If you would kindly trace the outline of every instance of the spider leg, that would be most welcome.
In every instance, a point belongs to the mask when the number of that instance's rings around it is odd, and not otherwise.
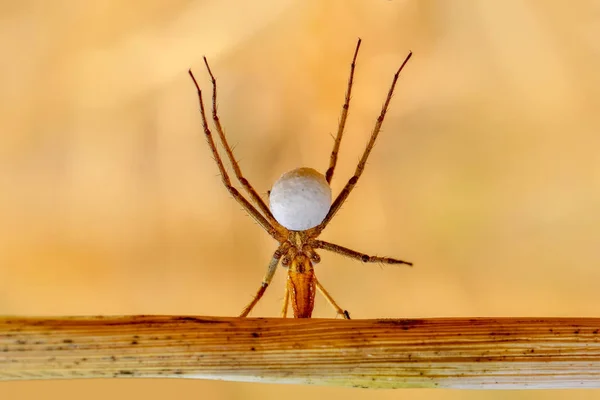
[[[359,260],[366,263],[374,263],[397,264],[405,264],[410,266],[414,265],[410,262],[401,260],[388,257],[369,256],[369,255],[355,251],[345,247],[335,244],[320,240],[316,240],[311,244],[314,248],[318,248],[337,253],[347,257]]]
[[[282,255],[286,253],[289,246],[289,242],[283,242],[274,253],[272,258],[268,266],[267,271],[264,277],[260,287],[253,299],[244,309],[240,315],[240,317],[246,317],[262,297],[264,294],[268,286],[272,280]]]
[[[277,228],[270,224],[268,220],[257,210],[254,207],[231,183],[228,175],[225,169],[216,147],[210,130],[207,122],[201,90],[191,70],[188,70],[189,74],[193,81],[196,88],[200,106],[203,127],[206,138],[219,169],[223,183],[229,192],[257,223],[274,238],[280,242],[284,237]]]
[[[342,309],[335,301],[332,297],[319,282],[315,276],[315,280],[317,288],[330,304],[336,311],[337,313],[341,315],[346,319],[350,319],[349,314],[347,311]]]
[[[361,158],[356,168],[355,172],[333,203],[325,219],[315,229],[316,232],[321,232],[331,220],[352,191],[363,172],[368,158],[376,140],[381,128],[393,94],[395,86],[401,72],[408,61],[412,57],[412,52],[410,52],[394,76],[393,80],[386,99],[383,105],[379,116],[371,134],[369,141]]]
[[[250,183],[243,175],[240,167],[234,156],[231,148],[228,143],[217,112],[217,90],[216,79],[211,70],[206,57],[204,57],[204,61],[212,82],[213,89],[212,96],[212,116],[218,135],[231,163],[236,176],[239,181],[248,193],[253,201],[257,205],[271,225],[277,228],[280,228],[280,224],[275,220],[271,212],[263,200],[258,194]]]
[[[326,177],[327,183],[331,183],[337,160],[340,146],[348,114],[354,75],[356,60],[361,43],[361,39],[359,37],[356,47],[354,55],[352,60],[349,79],[345,96],[345,100],[340,119],[338,129],[330,159],[330,163],[325,175]]]
[[[285,285],[284,301],[283,303],[282,312],[281,314],[282,318],[286,318],[287,317],[287,313],[289,302],[290,294],[288,285]]]

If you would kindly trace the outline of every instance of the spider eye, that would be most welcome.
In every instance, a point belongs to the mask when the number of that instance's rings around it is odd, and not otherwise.
[[[299,168],[283,174],[275,183],[269,195],[270,208],[276,220],[287,229],[295,231],[303,231],[319,225],[325,218],[331,206],[331,190],[324,176],[312,168]]]
[[[289,267],[290,262],[290,258],[288,256],[284,256],[281,261],[282,265],[287,267],[288,265]]]
[[[321,260],[320,256],[318,254],[314,253],[311,256],[311,260],[315,263],[319,263]]]

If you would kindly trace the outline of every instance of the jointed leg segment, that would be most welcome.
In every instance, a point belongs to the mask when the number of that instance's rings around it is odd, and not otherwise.
[[[356,61],[358,53],[361,44],[361,40],[359,37],[351,65],[350,74],[343,107],[333,149],[330,158],[330,164],[328,169],[325,174],[327,183],[331,183],[337,160],[340,146],[348,114],[351,95]]]
[[[286,283],[285,287],[284,300],[281,315],[282,318],[286,318],[287,316],[288,306],[289,304],[290,294],[288,285]]]
[[[219,169],[223,183],[230,193],[255,220],[266,231],[274,238],[279,241],[283,238],[279,231],[262,215],[239,192],[236,188],[232,186],[231,182],[220,157],[207,122],[201,90],[193,74],[190,69],[189,74],[193,81],[196,87],[199,101],[203,127],[206,138]]]
[[[330,304],[336,311],[336,312],[342,316],[346,319],[350,319],[349,314],[347,311],[342,309],[335,301],[332,297],[319,282],[315,276],[315,280],[317,288]]]
[[[342,246],[324,241],[319,240],[315,240],[313,243],[314,248],[318,248],[334,252],[350,258],[356,259],[366,263],[366,262],[373,263],[396,264],[403,264],[411,266],[414,265],[410,262],[407,262],[402,260],[386,257],[370,256],[366,254],[358,252]]]
[[[355,172],[333,203],[326,217],[316,229],[317,232],[321,232],[327,225],[339,209],[355,186],[363,172],[368,158],[379,133],[386,114],[398,79],[401,72],[408,61],[411,58],[412,54],[410,52],[394,76],[393,80],[386,99],[382,107],[381,111],[364,152],[356,168]]]
[[[244,309],[240,315],[240,317],[246,317],[262,297],[264,294],[268,286],[272,280],[282,255],[286,253],[289,248],[288,242],[283,242],[274,253],[272,258],[268,266],[267,272],[264,277],[260,287],[253,299],[248,306]]]
[[[234,156],[231,148],[228,143],[218,116],[217,109],[217,89],[216,80],[211,70],[206,57],[204,57],[204,61],[212,82],[213,89],[212,96],[212,116],[218,135],[231,163],[236,176],[239,181],[246,190],[255,204],[259,207],[263,214],[273,227],[279,227],[278,223],[274,218],[268,207],[249,182],[243,175],[240,167]]]

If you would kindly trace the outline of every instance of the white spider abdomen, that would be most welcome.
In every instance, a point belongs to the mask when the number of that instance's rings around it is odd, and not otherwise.
[[[326,216],[331,206],[331,189],[324,176],[312,168],[298,168],[282,175],[274,184],[269,196],[271,212],[276,220],[287,229],[297,231],[307,230],[320,224]]]

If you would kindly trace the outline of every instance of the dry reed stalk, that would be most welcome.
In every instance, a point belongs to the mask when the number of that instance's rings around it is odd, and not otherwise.
[[[0,380],[170,377],[349,386],[371,388],[433,387],[448,388],[561,388],[600,387],[600,318],[470,318],[391,320],[352,320],[223,318],[179,316],[123,316],[119,317],[67,317],[45,318],[0,317]]]

